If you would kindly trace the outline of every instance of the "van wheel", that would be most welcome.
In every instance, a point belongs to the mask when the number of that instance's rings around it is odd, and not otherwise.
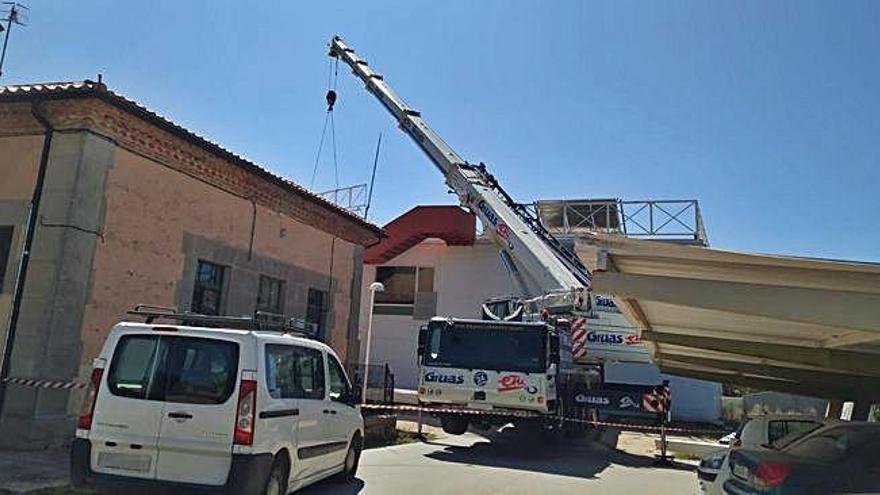
[[[287,491],[288,469],[285,462],[281,459],[277,459],[274,463],[265,487],[263,493],[265,495],[286,495]]]
[[[342,481],[349,482],[354,481],[357,473],[362,447],[362,441],[360,435],[356,434],[349,447],[344,461],[343,470],[337,478]]]

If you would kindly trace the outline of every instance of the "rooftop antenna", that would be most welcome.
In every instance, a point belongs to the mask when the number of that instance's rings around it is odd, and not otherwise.
[[[0,32],[5,31],[2,53],[0,56],[0,78],[3,74],[2,70],[6,55],[9,40],[13,25],[26,26],[26,20],[29,9],[24,5],[14,2],[2,2],[9,10],[8,16],[4,19],[5,25],[0,24]]]
[[[378,136],[378,140],[376,146],[375,154],[373,163],[368,195],[366,206],[364,212],[364,219],[367,219],[368,214],[371,204],[373,193],[374,184],[376,175],[376,171],[379,158],[379,154],[382,140],[382,133],[380,132]]]

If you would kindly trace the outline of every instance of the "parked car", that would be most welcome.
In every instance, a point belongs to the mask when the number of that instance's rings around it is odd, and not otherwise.
[[[116,494],[131,488],[157,488],[169,494],[196,488],[212,493],[260,494],[284,494],[335,474],[351,481],[358,467],[364,429],[363,419],[348,379],[333,349],[315,340],[280,332],[230,328],[122,322],[112,329],[95,364],[84,414],[80,416],[71,453],[72,480],[76,487],[96,487]]]
[[[825,424],[824,420],[816,417],[799,415],[763,415],[749,419],[743,423],[737,431],[719,439],[719,444],[730,446],[728,450],[721,450],[704,457],[698,470],[698,476],[702,493],[708,495],[722,495],[724,482],[731,478],[730,467],[726,461],[729,451],[738,448],[763,448],[762,446],[770,444],[790,435],[801,435],[818,428]]]
[[[697,474],[701,493],[718,493],[717,491],[711,492],[710,491],[727,457],[728,450],[719,450],[703,457],[701,460],[697,470]]]
[[[856,494],[880,492],[880,424],[861,422],[830,424],[807,434],[783,439],[763,449],[738,449],[731,452],[729,462],[732,477],[723,484],[725,494],[738,495],[769,494],[779,495],[796,494],[834,494],[841,493]]]

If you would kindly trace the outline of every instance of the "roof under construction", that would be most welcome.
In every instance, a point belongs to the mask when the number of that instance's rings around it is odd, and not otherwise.
[[[752,387],[843,400],[876,400],[880,394],[880,264],[730,252],[702,247],[627,238],[618,235],[580,234],[576,244],[577,253],[593,271],[593,291],[612,296],[629,321],[640,330],[656,364],[667,373]]]

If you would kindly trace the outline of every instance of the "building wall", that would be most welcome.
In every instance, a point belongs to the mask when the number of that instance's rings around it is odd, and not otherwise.
[[[472,246],[447,246],[442,240],[428,239],[391,260],[385,265],[394,266],[409,266],[434,267],[434,288],[437,295],[437,308],[436,315],[477,318],[481,317],[480,304],[491,296],[508,295],[513,289],[510,278],[501,264],[497,247],[488,240],[480,239]],[[395,375],[396,387],[414,389],[417,385],[417,372],[416,349],[418,328],[426,323],[427,319],[416,319],[411,316],[378,315],[373,315],[371,362],[375,364],[388,363]],[[369,315],[369,285],[375,280],[376,266],[365,264],[363,296],[361,315],[361,356],[365,356],[365,330]]]
[[[190,309],[197,262],[202,259],[229,267],[222,311],[228,314],[251,314],[255,307],[260,273],[285,280],[284,312],[292,316],[305,317],[308,288],[328,291],[327,341],[345,360],[356,354],[363,246],[378,238],[378,231],[262,176],[211,147],[201,147],[99,99],[50,100],[37,105],[54,127],[45,179],[10,364],[11,378],[87,382],[93,358],[97,355],[110,328],[136,304],[145,303]],[[28,208],[34,188],[44,137],[29,103],[0,103],[0,225],[16,226],[9,266],[18,267]],[[0,446],[41,449],[65,444],[71,438],[84,391],[9,385],[0,423]],[[0,294],[0,327],[6,332],[15,270],[8,270]]]
[[[113,159],[114,145],[108,139],[83,130],[53,133],[39,209],[35,212],[37,220],[10,363],[10,376],[20,378],[38,378],[50,380],[67,380],[76,376],[80,357],[80,332],[84,307],[91,285],[91,262],[103,220],[104,206],[104,183]],[[41,389],[11,385],[7,388],[0,441],[5,445],[37,448],[49,446],[68,435],[73,430],[69,410],[70,391],[61,389]],[[33,192],[36,174],[32,171],[22,182],[32,182],[27,188]],[[42,151],[42,135],[39,147]]]
[[[179,173],[127,150],[119,150],[107,184],[107,216],[104,228],[104,240],[96,248],[94,266],[94,289],[87,304],[83,330],[83,357],[79,375],[84,377],[91,365],[89,357],[97,354],[109,329],[135,304],[143,303],[190,309],[198,259],[227,266],[226,291],[221,301],[224,314],[241,315],[251,314],[255,307],[260,274],[285,280],[284,313],[305,318],[308,288],[330,291],[330,310],[327,316],[328,342],[345,360],[355,256],[360,247],[198,180]],[[331,263],[333,271],[332,289],[330,274]]]
[[[3,157],[0,161],[0,174],[3,178],[0,182],[0,226],[13,226],[13,236],[3,278],[0,282],[0,342],[5,341],[7,325],[4,324],[8,319],[20,255],[24,237],[28,206],[32,195],[43,141],[42,136],[9,136],[0,138],[0,147],[3,151]]]
[[[437,316],[481,318],[480,304],[489,297],[509,295],[516,292],[516,287],[500,261],[497,247],[486,239],[478,238],[474,246],[448,246],[438,239],[428,239],[384,264],[388,266],[408,266],[435,267],[434,287],[437,294]],[[618,363],[607,366],[607,380],[624,383],[658,384],[664,379],[670,379],[673,395],[672,416],[677,420],[715,422],[720,416],[721,385],[712,382],[662,375],[657,367],[649,364]],[[388,364],[395,375],[395,384],[397,388],[416,389],[418,382],[418,369],[416,354],[418,328],[428,321],[413,316],[373,315],[371,364]],[[376,265],[365,265],[362,294],[361,329],[361,355],[365,356],[365,336],[369,313],[369,284],[375,280]]]

